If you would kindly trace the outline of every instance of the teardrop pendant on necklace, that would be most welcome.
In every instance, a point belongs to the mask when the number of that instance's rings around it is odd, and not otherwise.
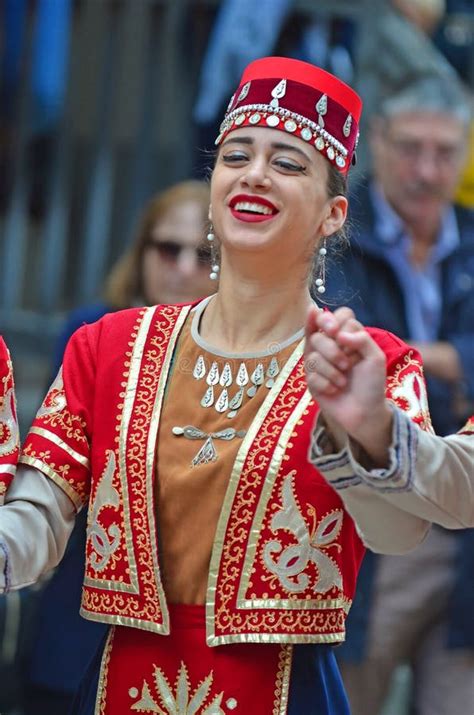
[[[206,379],[207,384],[211,386],[217,385],[219,382],[219,373],[218,366],[217,362],[214,361],[210,369]]]
[[[240,388],[234,396],[229,402],[228,408],[232,410],[236,410],[240,408],[242,404],[244,391],[243,392],[243,388]]]
[[[262,363],[258,363],[258,364],[252,374],[250,379],[253,384],[247,391],[247,396],[252,397],[256,395],[257,389],[264,381],[264,371]]]
[[[211,384],[206,391],[203,397],[200,402],[201,406],[206,408],[211,407],[214,403],[214,392],[213,387]]]
[[[244,386],[249,382],[249,378],[247,370],[245,363],[242,362],[239,367],[238,373],[236,379],[236,383],[239,387],[243,387]]]
[[[228,392],[226,388],[224,388],[221,394],[215,404],[215,408],[217,412],[221,413],[225,412],[228,408]]]
[[[202,379],[205,376],[206,372],[206,368],[203,356],[201,355],[200,355],[197,360],[193,370],[193,377],[198,380]]]
[[[238,411],[242,404],[244,392],[243,387],[241,387],[230,401],[229,400],[228,409],[230,410],[227,415],[227,418],[231,419],[235,417]]]
[[[233,380],[231,368],[229,363],[225,363],[224,367],[221,374],[219,382],[222,387],[229,387],[232,383]]]
[[[276,376],[279,374],[279,366],[276,357],[273,357],[267,369],[266,374],[266,378],[267,378],[265,383],[266,387],[270,389],[274,385]]]

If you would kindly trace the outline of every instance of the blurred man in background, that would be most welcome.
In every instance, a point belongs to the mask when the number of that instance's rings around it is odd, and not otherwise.
[[[363,323],[385,328],[417,346],[424,358],[433,426],[440,435],[457,431],[471,412],[474,395],[474,213],[452,203],[467,154],[467,136],[470,117],[469,107],[453,74],[429,75],[385,99],[370,129],[374,177],[359,187],[352,205],[352,247],[328,276],[326,293],[329,304],[349,304]],[[378,715],[389,688],[391,677],[398,663],[409,662],[413,667],[416,715],[459,715],[471,712],[474,699],[474,629],[471,606],[474,596],[474,532],[470,530],[454,534],[436,527],[422,546],[406,558],[368,555],[363,566],[358,596],[349,619],[348,642],[339,652],[354,715]],[[340,290],[341,278],[350,289]]]

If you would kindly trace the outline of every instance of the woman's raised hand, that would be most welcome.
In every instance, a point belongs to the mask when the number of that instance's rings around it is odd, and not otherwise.
[[[308,313],[306,327],[305,365],[308,388],[314,398],[319,404],[326,418],[334,422],[362,445],[372,441],[374,434],[386,435],[392,419],[391,411],[385,400],[386,367],[384,354],[365,329],[356,319],[352,310],[345,307],[337,309],[334,313],[311,307]]]

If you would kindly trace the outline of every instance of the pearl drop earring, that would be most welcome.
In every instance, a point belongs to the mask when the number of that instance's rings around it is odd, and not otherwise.
[[[209,232],[207,235],[207,240],[209,241],[211,250],[211,271],[209,276],[211,280],[217,280],[219,276],[220,267],[218,262],[218,258],[217,251],[215,243],[215,235],[211,224]]]
[[[326,239],[324,239],[323,247],[322,245],[319,250],[318,269],[318,276],[315,281],[318,293],[324,294],[326,290],[325,284],[326,276],[326,258],[327,252],[326,243]]]

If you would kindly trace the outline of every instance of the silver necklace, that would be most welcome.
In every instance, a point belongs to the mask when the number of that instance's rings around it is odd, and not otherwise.
[[[250,398],[255,396],[260,386],[265,384],[266,388],[271,389],[280,370],[276,356],[272,358],[265,372],[263,363],[259,362],[249,377],[245,363],[241,361],[235,380],[229,362],[226,362],[220,373],[217,361],[213,361],[208,371],[203,357],[201,354],[197,360],[193,370],[193,377],[197,380],[204,380],[207,386],[200,402],[201,406],[207,409],[213,406],[216,411],[222,414],[226,413],[227,418],[233,419],[244,402],[245,395]],[[236,389],[232,397],[229,388],[235,383]]]
[[[246,434],[246,430],[237,430],[233,428],[228,428],[215,432],[208,433],[191,425],[187,425],[183,427],[176,426],[171,429],[175,436],[181,436],[191,440],[205,440],[205,442],[191,461],[191,466],[195,467],[201,465],[216,461],[218,456],[213,439],[229,441],[235,438],[243,438]]]

